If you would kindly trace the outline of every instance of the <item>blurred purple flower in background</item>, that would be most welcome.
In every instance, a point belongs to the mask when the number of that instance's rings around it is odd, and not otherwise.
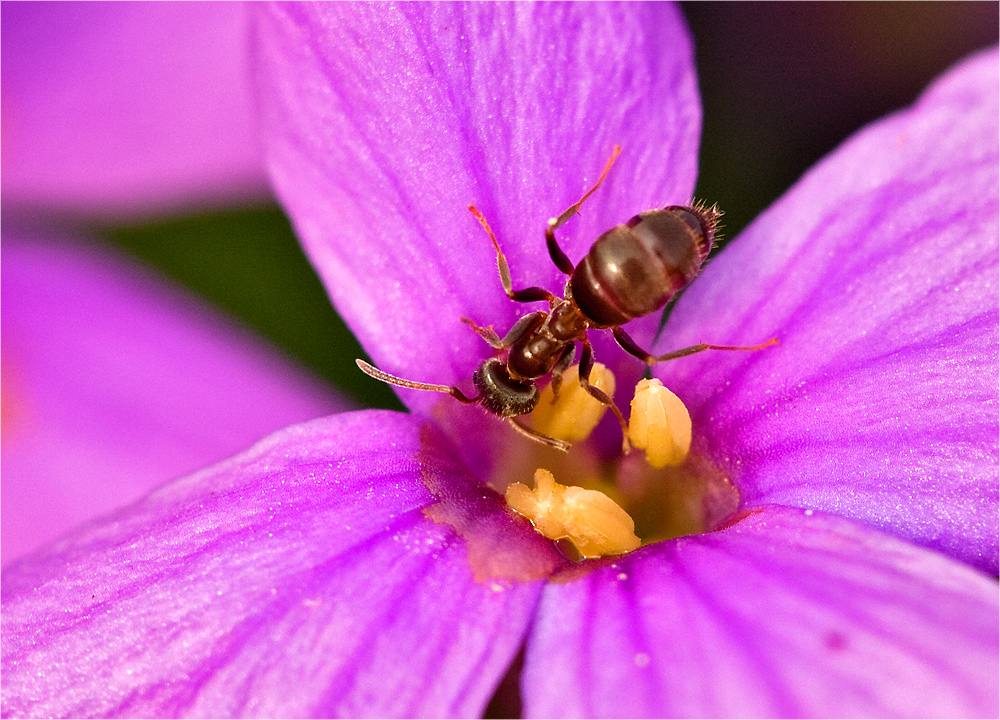
[[[698,342],[743,343],[779,336],[782,344],[761,353],[700,355],[654,369],[685,400],[695,424],[692,476],[712,467],[740,490],[739,512],[701,533],[654,543],[621,558],[572,565],[507,509],[487,483],[518,476],[530,449],[482,412],[427,393],[405,393],[409,414],[374,411],[346,413],[287,428],[235,457],[182,479],[6,568],[3,575],[3,713],[9,715],[479,715],[523,648],[519,680],[523,714],[557,716],[994,716],[997,704],[997,386],[997,52],[990,49],[937,80],[913,107],[864,129],[812,170],[720,255],[678,304],[655,347],[662,351]],[[295,5],[255,7],[255,77],[272,180],[335,304],[377,363],[392,373],[440,383],[465,383],[488,349],[458,318],[509,327],[520,311],[502,294],[490,245],[464,207],[471,200],[487,215],[505,248],[517,286],[561,287],[561,277],[543,255],[542,222],[577,199],[616,142],[626,148],[607,184],[565,228],[563,248],[577,260],[600,231],[648,207],[688,201],[694,185],[700,113],[688,31],[672,5]],[[610,455],[618,428],[605,424],[583,449],[625,473],[628,464]],[[595,338],[599,358],[632,382],[642,369],[603,338]],[[640,345],[654,345],[658,318],[628,325]]]
[[[185,6],[169,3],[39,3],[7,3],[3,9],[3,201],[6,211],[42,207],[105,217],[123,217],[269,197],[251,98],[246,49],[247,9],[236,3],[196,3]]]
[[[2,548],[4,565],[88,519],[135,500],[159,484],[231,455],[272,431],[346,407],[344,399],[217,312],[108,250],[84,242],[79,232],[49,228],[66,213],[84,213],[92,224],[94,217],[130,218],[229,201],[251,201],[268,196],[263,162],[255,133],[245,55],[246,9],[239,4],[73,3],[7,3],[2,6],[3,209],[2,355],[3,359]]]
[[[163,482],[229,456],[278,428],[339,410],[348,405],[331,390],[207,306],[118,257],[60,236],[3,232],[2,343],[3,372],[2,547],[4,565],[88,519],[131,502]]]

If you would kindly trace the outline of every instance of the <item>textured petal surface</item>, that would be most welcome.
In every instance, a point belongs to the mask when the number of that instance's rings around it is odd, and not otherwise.
[[[2,8],[3,200],[5,211],[30,205],[112,217],[137,212],[153,212],[269,196],[256,130],[246,60],[246,21],[244,7],[238,3],[5,3]]]
[[[548,584],[527,649],[522,685],[527,716],[578,717],[995,717],[998,700],[998,607],[996,582],[957,562],[844,519],[771,505],[720,532],[657,543],[575,580]]]
[[[862,130],[807,175],[730,246],[679,303],[665,334],[671,348],[698,342],[753,344],[777,335],[782,345],[756,353],[710,353],[668,364],[657,374],[687,403],[709,453],[731,473],[749,505],[768,502],[821,509],[857,518],[997,573],[998,536],[998,101],[997,54],[994,49],[972,58],[937,81],[914,106]]]
[[[674,5],[433,3],[402,4],[265,5],[258,16],[256,43],[269,165],[277,191],[337,307],[378,365],[393,373],[434,383],[466,382],[489,347],[459,320],[464,315],[504,333],[528,306],[511,303],[502,292],[491,242],[465,206],[473,201],[487,217],[508,257],[515,287],[541,285],[561,295],[565,279],[554,267],[545,249],[544,223],[576,201],[598,176],[616,142],[625,148],[607,183],[560,233],[568,257],[578,261],[600,232],[651,206],[688,201],[694,185],[700,117],[690,38]],[[421,411],[439,399],[427,393],[405,392],[403,401]],[[649,319],[634,331],[640,340],[650,340],[657,321]]]
[[[3,715],[80,716],[472,716],[480,713],[520,645],[542,584],[474,578],[466,545],[450,525],[433,522],[423,511],[436,500],[428,487],[432,478],[473,511],[482,527],[504,537],[507,552],[521,548],[525,557],[545,557],[552,547],[506,514],[498,496],[481,491],[424,438],[414,417],[396,413],[370,411],[343,414],[286,429],[233,459],[162,488],[108,521],[89,525],[48,551],[11,565],[3,574]]]
[[[348,405],[329,388],[230,321],[146,271],[105,250],[79,243],[5,234],[3,238],[2,329],[2,544],[4,564],[52,539],[84,520],[133,501],[159,484],[230,456],[277,429],[343,409]]]

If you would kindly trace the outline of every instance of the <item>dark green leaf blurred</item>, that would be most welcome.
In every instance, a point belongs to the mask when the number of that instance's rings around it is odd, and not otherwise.
[[[403,409],[390,387],[373,381],[358,370],[353,359],[368,357],[332,307],[317,276],[301,250],[287,218],[279,208],[273,206],[182,218],[141,226],[106,229],[105,234],[115,244],[208,299],[298,359],[303,364],[353,397],[363,406]]]

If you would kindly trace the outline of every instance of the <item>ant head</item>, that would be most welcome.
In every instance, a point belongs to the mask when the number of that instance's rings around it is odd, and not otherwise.
[[[527,414],[533,410],[537,402],[539,392],[533,381],[519,381],[511,378],[504,363],[499,358],[492,358],[482,363],[475,373],[473,379],[479,394],[479,402],[490,412],[504,418]]]

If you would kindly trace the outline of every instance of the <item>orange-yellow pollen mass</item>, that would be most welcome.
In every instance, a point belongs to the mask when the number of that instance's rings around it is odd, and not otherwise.
[[[692,434],[692,425],[689,413],[681,400],[657,379],[644,380],[637,383],[635,395],[631,403],[631,414],[629,424],[629,438],[635,447],[645,450],[647,462],[655,468],[680,465],[686,459],[690,449]]]
[[[541,391],[537,405],[531,415],[533,428],[544,435],[573,443],[586,439],[600,421],[608,407],[589,394],[579,382],[579,366],[575,365],[565,372],[558,396],[554,394],[551,383]],[[590,373],[590,384],[602,391],[610,397],[615,393],[615,377],[602,363],[595,363]]]
[[[538,532],[552,540],[568,538],[584,558],[594,558],[611,555],[619,555],[638,548],[642,544],[634,531],[635,527],[632,518],[608,496],[599,491],[557,484],[552,473],[539,467],[534,474],[535,486],[533,490],[521,483],[512,483],[506,490],[506,501],[511,508],[531,521]]]

